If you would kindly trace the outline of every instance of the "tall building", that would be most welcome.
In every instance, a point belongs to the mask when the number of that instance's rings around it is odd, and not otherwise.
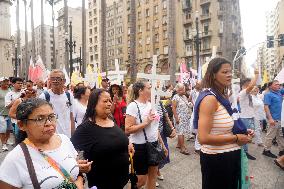
[[[41,48],[42,47],[41,45],[43,42],[44,52],[43,57],[41,57],[46,68],[50,70],[52,69],[52,66],[55,62],[55,60],[53,60],[53,45],[57,46],[57,42],[55,41],[54,43],[53,39],[52,26],[46,25],[43,26],[44,32],[43,40],[42,42],[41,33],[41,25],[40,25],[36,27],[34,31],[35,45],[35,52],[36,58],[39,54],[41,56],[42,53]],[[21,52],[21,59],[22,65],[26,65],[26,61],[25,48],[24,40],[21,41],[24,42],[20,44],[22,45]],[[32,55],[32,46],[31,41],[29,41],[28,46],[28,60],[30,60],[30,58]],[[55,35],[57,31],[57,30],[55,27]],[[28,39],[31,40],[31,38]]]
[[[70,34],[70,22],[72,22],[72,40],[76,42],[76,45],[74,49],[73,47],[73,57],[72,57],[74,65],[77,63],[75,59],[79,57],[80,51],[80,47],[82,47],[82,8],[80,7],[75,8],[69,7],[68,8],[68,31],[65,31],[64,26],[64,18],[65,20],[64,13],[64,8],[63,8],[58,11],[58,15],[57,20],[58,21],[57,34],[58,44],[56,49],[57,64],[57,68],[62,68],[65,66],[68,71],[69,69],[69,47],[66,46],[66,38],[69,42]]]
[[[239,0],[216,1],[210,0],[195,0],[197,1],[182,0],[182,3],[184,15],[184,42],[186,51],[185,52],[185,56],[189,62],[196,62],[196,36],[197,32],[196,27],[198,25],[199,36],[200,40],[200,57],[201,63],[205,63],[207,57],[211,57],[212,53],[212,48],[214,45],[217,49],[217,54],[222,56],[232,61],[237,51],[241,47],[243,40],[242,36],[241,21],[240,13]]]
[[[10,7],[12,4],[10,0],[3,0],[1,1],[0,2],[0,27],[1,25],[0,34],[0,73],[1,77],[6,76],[6,77],[13,76],[13,61],[15,62],[15,52],[13,43],[13,39],[11,37],[11,26],[10,19],[11,15],[10,14]]]
[[[158,59],[157,72],[170,74],[170,57],[171,39],[174,39],[174,46],[176,54],[177,72],[179,67],[178,64],[185,61],[191,65],[196,69],[196,55],[195,48],[196,24],[195,15],[198,10],[198,26],[200,41],[200,57],[201,63],[205,63],[206,57],[211,57],[213,45],[217,48],[218,54],[224,56],[232,61],[235,54],[242,44],[242,33],[240,15],[239,0],[218,1],[208,0],[195,0],[197,1],[183,0],[174,1],[166,0],[136,0],[136,59],[138,72],[150,72],[152,65],[152,59],[153,55],[158,55]],[[102,40],[101,42],[102,28],[101,22],[104,18],[106,22],[106,43],[107,61],[102,63],[107,65],[108,70],[113,69],[114,59],[118,59],[121,67],[129,71],[130,63],[130,29],[131,13],[130,0],[118,0],[106,1],[106,15],[102,14],[102,0],[89,0],[88,12],[89,34],[88,41],[89,39],[90,62],[94,62],[101,64],[101,58]]]
[[[276,20],[275,29],[275,38],[279,38],[281,33],[283,36],[284,34],[284,21],[283,23],[284,17],[284,0],[280,0],[282,1],[279,1],[276,7],[275,14],[275,22]],[[283,68],[284,68],[284,46],[280,46],[277,41],[276,43],[275,47],[276,47],[275,51],[276,57],[276,64],[278,72]]]

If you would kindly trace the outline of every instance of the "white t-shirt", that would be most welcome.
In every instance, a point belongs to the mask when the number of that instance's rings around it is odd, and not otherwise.
[[[139,117],[138,111],[136,103],[137,103],[140,110],[142,121],[142,122],[147,119],[148,114],[149,115],[151,108],[151,104],[152,103],[148,102],[146,104],[135,101],[136,102],[132,102],[127,106],[126,113],[126,114],[132,116],[136,118],[136,123],[137,125],[141,123]],[[157,114],[157,119],[154,120],[150,125],[145,128],[146,135],[148,139],[149,142],[154,142],[158,140],[158,136],[159,118]],[[143,130],[140,131],[135,133],[130,134],[130,135],[129,139],[131,143],[138,144],[142,144],[146,143],[144,135]]]
[[[65,92],[59,95],[55,94],[50,90],[49,89],[50,98],[50,102],[53,106],[54,111],[57,116],[58,117],[57,122],[56,132],[59,134],[64,134],[70,138],[71,138],[71,122],[70,113],[73,112],[74,100],[73,96],[71,93],[70,96],[71,105],[70,106],[69,101]],[[45,94],[43,93],[38,97],[45,100]]]
[[[20,97],[22,92],[21,91],[19,92],[11,91],[7,93],[5,97],[5,106],[7,106],[13,101],[14,101]],[[17,120],[15,119],[11,119],[12,123],[17,123]]]
[[[253,105],[255,114],[255,118],[258,120],[262,120],[266,119],[266,117],[264,109],[264,104],[262,100],[257,96],[252,95]]]
[[[249,106],[249,95],[251,94],[246,93],[246,90],[245,89],[243,90],[239,93],[239,101],[241,110],[240,117],[241,118],[253,118],[254,116],[254,110],[253,106]]]
[[[33,189],[33,187],[28,170],[26,162],[23,151],[18,144],[5,158],[0,167],[0,180],[5,182],[15,187],[26,189]],[[40,184],[41,189],[49,189],[58,187],[64,180],[60,173],[53,168],[43,157],[38,151],[28,146],[28,149],[31,156],[39,184]],[[43,151],[48,155],[64,168],[70,175],[75,181],[79,173],[79,169],[78,165],[76,161],[77,153],[69,139],[64,135],[58,135],[61,139],[61,143],[60,147],[54,150],[48,151]]]
[[[86,108],[88,108],[82,104],[76,99],[74,99],[73,115],[74,115],[75,126],[76,128],[82,123],[84,116],[86,112]]]

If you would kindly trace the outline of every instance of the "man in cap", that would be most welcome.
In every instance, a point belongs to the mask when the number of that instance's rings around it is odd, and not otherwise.
[[[107,77],[103,77],[101,83],[102,88],[101,86],[101,88],[107,90],[109,89],[109,79]]]

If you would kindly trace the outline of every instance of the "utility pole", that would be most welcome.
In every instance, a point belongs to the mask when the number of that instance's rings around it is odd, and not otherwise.
[[[71,79],[73,71],[73,49],[74,47],[74,51],[75,53],[76,41],[73,41],[72,34],[72,23],[70,20],[69,29],[69,42],[67,38],[66,39],[66,46],[70,47],[69,48],[69,56],[70,60],[69,61],[70,72],[69,76],[70,74],[70,79]]]
[[[81,58],[81,53],[80,56],[80,72],[82,75],[83,78],[86,72],[86,52],[87,48],[86,35],[86,13],[85,4],[85,0],[82,0],[82,49],[83,53]],[[81,52],[81,46],[80,48],[80,54]]]
[[[44,32],[45,34],[44,27],[44,5],[43,0],[41,0],[41,57],[45,66],[47,66],[46,63],[45,49],[44,40]]]
[[[17,47],[15,49],[16,53],[15,60],[16,73],[18,74],[18,56],[20,53],[20,39],[21,41],[20,37],[20,33],[19,20],[19,0],[17,0],[16,15],[17,13],[16,17],[17,31]]]
[[[177,55],[176,50],[176,29],[175,25],[176,21],[175,16],[176,18],[176,0],[168,0],[168,24],[169,38],[168,36],[169,41],[168,58],[168,62],[170,70],[170,76],[171,74],[170,81],[173,86],[174,85],[176,84],[176,62]]]
[[[102,72],[107,72],[107,55],[106,38],[106,2],[107,1],[103,0],[101,2],[101,36],[101,66]]]
[[[136,82],[137,74],[137,69],[136,52],[136,0],[131,0],[130,3],[130,48],[129,53],[130,71],[131,83],[135,83]]]
[[[195,41],[196,45],[196,60],[197,70],[200,71],[199,69],[200,63],[200,46],[199,31],[199,15],[197,10],[196,13],[195,23],[196,27],[196,37]]]

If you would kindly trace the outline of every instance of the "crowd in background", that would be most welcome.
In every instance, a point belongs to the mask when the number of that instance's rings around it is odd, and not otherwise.
[[[0,168],[0,188],[7,189],[12,187],[21,188],[84,188],[86,180],[89,188],[108,189],[114,188],[121,189],[129,182],[129,157],[133,157],[133,167],[138,178],[137,183],[137,188],[153,189],[159,185],[158,180],[164,180],[161,169],[170,162],[170,153],[167,140],[177,138],[176,150],[186,156],[190,155],[192,150],[187,146],[185,140],[194,140],[194,153],[200,155],[200,159],[202,178],[202,188],[209,188],[213,186],[224,188],[237,188],[241,170],[240,159],[242,148],[250,161],[257,159],[249,151],[247,144],[252,142],[259,148],[263,150],[263,155],[272,158],[277,166],[284,169],[284,139],[283,135],[284,119],[284,113],[282,109],[284,90],[277,81],[273,81],[261,87],[256,85],[259,73],[256,69],[254,78],[241,80],[239,92],[236,96],[236,112],[242,122],[246,127],[246,133],[234,133],[235,119],[226,104],[233,104],[231,84],[232,74],[230,62],[222,58],[214,58],[209,64],[204,80],[189,84],[178,83],[174,86],[166,85],[164,90],[168,95],[162,97],[155,110],[151,104],[151,81],[141,80],[129,86],[109,82],[107,78],[102,79],[101,88],[91,88],[83,83],[65,86],[65,77],[63,72],[59,70],[51,71],[47,83],[39,80],[35,83],[17,77],[11,78],[1,78],[0,99],[0,135],[2,147],[2,152],[9,151],[8,145],[13,145],[13,150],[8,153]],[[164,154],[161,161],[149,162],[149,143],[154,150],[160,150]],[[277,144],[279,150],[278,157],[271,151],[271,146]],[[16,140],[11,140],[11,133]]]

